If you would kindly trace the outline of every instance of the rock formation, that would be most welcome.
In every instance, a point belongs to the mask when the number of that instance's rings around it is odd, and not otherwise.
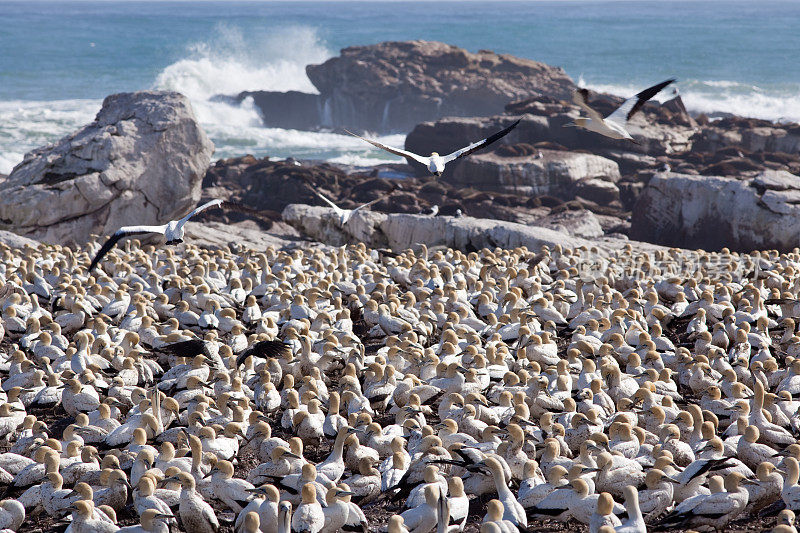
[[[800,246],[800,178],[785,171],[767,170],[753,177],[742,178],[665,173],[655,174],[639,197],[633,212],[632,238],[668,245],[716,250],[726,247],[734,251],[773,249],[784,251]]]
[[[503,151],[496,152],[486,152],[469,156],[456,168],[448,182],[454,185],[473,187],[480,190],[494,190],[528,196],[550,195],[569,200],[575,197],[579,184],[586,180],[598,178],[607,182],[615,188],[614,183],[620,179],[618,164],[600,156],[582,153],[547,150],[537,150],[534,155],[504,155]]]
[[[187,99],[177,92],[146,92],[114,94],[106,98],[94,122],[53,144],[39,148],[27,154],[24,159],[0,185],[0,228],[47,242],[66,243],[82,243],[93,233],[111,233],[121,226],[132,224],[161,224],[184,214],[195,205],[200,196],[201,182],[213,152],[213,146],[199,125]]]
[[[23,248],[27,246],[36,247],[40,244],[38,241],[24,237],[12,232],[0,230],[0,243],[11,248]]]
[[[538,62],[483,50],[475,54],[445,43],[424,41],[386,42],[373,45],[344,48],[340,55],[318,65],[309,65],[306,72],[320,94],[310,95],[294,91],[285,93],[253,90],[236,95],[236,100],[252,97],[259,108],[267,126],[301,129],[341,128],[384,133],[409,131],[420,122],[446,116],[490,115],[499,113],[511,102],[543,95],[568,98],[575,86],[562,69]]]
[[[657,251],[663,247],[620,239],[609,238],[588,240],[543,227],[504,222],[500,224],[493,220],[468,217],[431,216],[404,214],[388,214],[365,210],[355,213],[348,223],[342,227],[331,208],[291,203],[282,213],[283,219],[302,233],[318,241],[335,246],[360,242],[374,248],[389,248],[396,251],[424,244],[430,247],[437,246],[449,247],[467,251],[498,247],[507,248],[525,246],[532,250],[538,250],[542,245],[570,247],[585,246],[589,248],[596,247],[601,256],[604,249],[617,249],[629,245],[639,250]]]
[[[322,192],[343,208],[352,208],[382,196],[382,200],[373,206],[374,211],[415,214],[430,212],[432,206],[438,206],[440,215],[454,215],[458,210],[467,215],[512,222],[558,228],[572,235],[597,236],[599,227],[608,231],[618,231],[625,223],[618,207],[598,204],[599,194],[591,195],[592,187],[597,182],[615,187],[613,180],[620,177],[615,163],[597,156],[558,152],[543,172],[541,191],[515,192],[512,186],[481,189],[481,182],[452,183],[430,178],[389,179],[377,177],[384,170],[401,171],[401,166],[376,167],[370,174],[350,173],[332,164],[305,164],[289,161],[272,161],[248,156],[219,161],[209,169],[204,182],[203,199],[224,198],[244,204],[275,220],[280,220],[280,213],[287,205],[295,203],[318,205],[323,204],[313,191]],[[208,220],[229,223],[236,222],[237,213],[215,211],[198,217],[197,221]],[[588,169],[594,169],[589,176],[597,179],[580,180],[580,174]],[[598,218],[586,211],[586,206],[597,212]],[[569,202],[578,194],[583,200]],[[568,163],[562,165],[562,155]],[[262,224],[262,230],[270,227]],[[406,174],[412,169],[405,167]]]

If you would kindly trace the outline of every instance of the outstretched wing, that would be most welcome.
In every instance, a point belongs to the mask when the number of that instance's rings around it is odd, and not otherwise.
[[[517,126],[521,120],[520,118],[508,127],[482,140],[454,152],[443,157],[443,162],[448,163],[459,158],[464,157],[493,143],[505,136]]]
[[[161,347],[157,350],[166,353],[179,357],[192,358],[201,354],[211,358],[204,340],[198,338],[169,344]]]
[[[588,89],[580,88],[573,92],[573,102],[584,110],[592,120],[601,123],[603,120],[602,116],[595,110],[588,105],[588,97],[589,93]]]
[[[372,205],[384,199],[384,198],[389,195],[381,195],[381,196],[371,201],[361,205],[357,207],[352,210],[353,213],[364,208],[370,207]]]
[[[642,91],[633,97],[628,99],[617,109],[608,116],[605,120],[610,120],[619,124],[623,125],[643,107],[646,102],[652,98],[663,89],[675,81],[675,79],[669,79]]]
[[[390,147],[376,141],[365,138],[346,130],[345,131],[349,134],[375,146],[395,155],[412,159],[426,166],[429,164],[429,158],[418,155],[408,151],[396,148]]]
[[[213,207],[221,207],[225,201],[221,199],[215,199],[201,205],[197,207],[188,214],[181,219],[180,220],[178,225],[181,226],[194,216],[204,211]]]
[[[321,199],[333,208],[337,215],[341,215],[343,212],[343,210],[329,199],[318,191],[314,190],[314,193]]]
[[[279,340],[269,340],[265,341],[259,341],[241,353],[236,360],[237,369],[249,356],[264,358],[275,358],[283,355],[291,350],[290,346]]]
[[[166,226],[133,226],[129,227],[123,227],[116,231],[103,245],[91,262],[88,272],[91,272],[108,252],[112,249],[119,240],[125,237],[135,235],[153,233],[159,233],[163,234]]]
[[[206,210],[214,208],[219,208],[227,210],[236,211],[246,214],[255,218],[264,218],[261,212],[238,203],[226,200],[218,199],[214,199],[196,208],[180,220],[178,225],[181,226],[194,216]]]

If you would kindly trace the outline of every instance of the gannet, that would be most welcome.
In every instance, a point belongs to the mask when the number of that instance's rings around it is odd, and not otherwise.
[[[292,530],[303,533],[319,533],[325,524],[326,517],[320,504],[317,500],[316,488],[313,483],[306,483],[301,490],[301,503],[296,509],[291,519]]]
[[[625,503],[625,508],[629,517],[614,529],[618,533],[647,533],[647,529],[639,505],[639,499],[637,491],[635,487],[629,485],[624,489]]]
[[[686,500],[680,504],[671,512],[659,521],[659,528],[689,528],[706,525],[720,530],[741,513],[747,504],[748,494],[744,487],[740,487],[739,483],[744,480],[743,476],[737,472],[733,472],[724,479],[724,485],[721,477],[715,476],[712,484],[711,494],[705,495],[701,494]]]
[[[577,89],[573,94],[573,102],[587,112],[590,118],[577,118],[575,121],[564,125],[583,128],[613,139],[626,139],[638,144],[626,129],[627,123],[644,105],[650,99],[654,97],[657,93],[676,80],[670,79],[639,92],[633,97],[626,100],[612,113],[604,118],[588,104],[589,90],[584,88]]]
[[[521,119],[520,118],[508,127],[482,140],[471,144],[463,148],[441,157],[437,152],[432,152],[430,156],[426,157],[418,155],[408,151],[387,146],[376,141],[364,138],[349,131],[345,130],[348,133],[392,154],[411,159],[423,165],[435,176],[441,176],[445,168],[445,165],[457,159],[464,157],[493,143],[510,133],[519,123]]]
[[[181,485],[181,491],[179,508],[179,512],[181,520],[187,530],[197,531],[199,533],[217,533],[220,526],[215,511],[195,490],[196,484],[194,477],[187,473],[181,472],[170,478],[166,478],[165,481],[178,481]]]
[[[345,496],[344,491],[337,487],[330,487],[326,494],[326,506],[322,510],[324,517],[324,523],[321,533],[334,533],[341,530],[346,523],[349,513],[349,505],[342,499]]]
[[[408,531],[415,533],[424,533],[429,532],[435,528],[438,522],[438,503],[440,495],[438,487],[430,485],[425,488],[424,494],[425,496],[425,502],[415,508],[404,511],[400,516]]]
[[[129,526],[118,529],[118,533],[167,533],[170,531],[169,526],[169,521],[175,518],[172,514],[162,513],[155,509],[147,509],[140,515],[140,525]]]
[[[88,272],[92,271],[102,259],[115,245],[122,238],[134,235],[157,233],[164,235],[167,246],[183,242],[185,224],[194,216],[206,210],[214,207],[250,211],[245,208],[235,203],[219,199],[215,199],[197,207],[181,219],[170,221],[164,225],[156,226],[126,226],[119,229],[106,241],[95,256],[90,264]]]
[[[384,197],[383,195],[369,202],[363,204],[351,210],[349,209],[343,209],[338,206],[332,201],[315,189],[314,191],[317,196],[332,207],[336,216],[338,219],[341,226],[346,225],[353,215],[353,214],[362,209],[367,208],[382,200]]]
[[[25,509],[23,505],[16,500],[12,499],[7,499],[0,502],[0,530],[4,530],[17,531],[21,525],[25,518]]]
[[[73,510],[72,517],[72,522],[71,526],[74,533],[116,533],[120,528],[113,523],[100,519],[94,519],[94,506],[92,501],[84,500],[78,500],[69,508]]]

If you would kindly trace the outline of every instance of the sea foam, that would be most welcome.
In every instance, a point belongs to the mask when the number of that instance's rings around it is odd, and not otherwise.
[[[772,86],[756,85],[728,80],[698,80],[678,80],[676,85],[689,112],[713,114],[718,113],[726,113],[781,122],[800,122],[800,103],[795,96],[800,93],[800,84],[784,84]],[[587,82],[583,81],[585,86],[593,90],[629,97],[646,87],[646,83],[640,86]],[[667,88],[655,98],[662,102],[672,97],[671,89]]]
[[[212,39],[187,46],[187,56],[168,66],[157,75],[153,88],[179,91],[190,98],[198,119],[216,146],[215,157],[222,158],[251,153],[282,158],[286,157],[341,160],[354,164],[368,164],[400,160],[373,148],[354,138],[325,132],[310,132],[264,127],[262,118],[250,97],[237,106],[213,98],[218,95],[235,95],[243,91],[258,90],[318,92],[305,73],[305,65],[323,62],[333,55],[312,27],[295,27],[244,36],[238,28],[226,25],[219,25]]]

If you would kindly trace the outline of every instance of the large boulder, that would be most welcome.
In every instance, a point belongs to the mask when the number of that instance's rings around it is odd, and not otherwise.
[[[778,124],[765,120],[732,116],[710,123],[696,133],[692,140],[694,146],[697,150],[713,152],[729,146],[734,146],[749,152],[761,151],[766,152],[779,152],[791,154],[800,153],[800,127],[797,123],[783,124]]]
[[[303,234],[323,243],[336,246],[362,242],[373,248],[388,247],[396,251],[420,245],[449,247],[467,251],[498,247],[509,248],[524,246],[535,250],[544,245],[552,247],[558,245],[568,248],[583,246],[590,248],[597,246],[600,251],[624,248],[630,246],[635,250],[650,252],[665,249],[660,246],[623,239],[605,237],[601,238],[593,237],[589,240],[545,227],[468,217],[430,216],[407,214],[388,214],[364,210],[354,213],[349,222],[342,226],[331,208],[298,204],[290,204],[282,212],[283,219]]]
[[[364,210],[355,213],[344,227],[340,222],[331,208],[291,203],[282,213],[283,219],[302,233],[320,242],[334,246],[362,242],[371,247],[387,247],[398,251],[419,244],[450,247],[466,250],[500,247],[509,248],[525,245],[532,249],[537,249],[544,244],[552,246],[558,244],[571,248],[583,245],[590,246],[589,241],[543,227],[517,224],[469,217],[427,216],[404,214],[388,214]]]
[[[348,171],[330,163],[301,163],[289,160],[279,161],[245,156],[218,161],[208,169],[204,182],[203,199],[224,198],[247,206],[274,220],[280,220],[280,212],[289,204],[325,205],[315,192],[321,193],[344,209],[351,209],[378,198],[383,198],[372,208],[377,211],[414,214],[429,213],[436,205],[441,215],[454,215],[458,210],[467,215],[528,224],[532,224],[566,201],[550,194],[539,196],[521,194],[510,187],[505,191],[483,187],[477,183],[472,186],[429,177],[396,179],[383,178],[379,167],[367,173],[357,170]],[[560,152],[568,161],[577,160],[599,161],[604,171],[590,174],[600,179],[617,179],[616,164],[596,156]],[[568,171],[576,179],[587,168],[577,163],[568,163],[568,169],[549,169],[559,176]],[[214,211],[202,216],[198,220],[213,219],[224,223],[230,214]],[[587,200],[597,203],[594,197],[583,196]]]
[[[10,248],[22,248],[29,246],[34,248],[38,247],[40,243],[38,241],[24,237],[12,232],[0,230],[0,248],[4,245]]]
[[[800,178],[785,171],[768,170],[754,177],[742,178],[664,173],[654,175],[640,196],[633,210],[631,238],[667,245],[716,250],[726,247],[735,251],[774,249],[785,251],[800,246]]]
[[[105,234],[129,224],[161,224],[183,215],[195,205],[200,197],[201,182],[215,148],[198,123],[187,98],[176,92],[145,91],[112,95],[106,98],[94,122],[55,143],[37,149],[27,154],[24,159],[0,185],[0,228],[47,242],[64,243],[83,243],[92,233]]]
[[[599,179],[608,182],[611,187],[616,187],[612,184],[620,179],[618,164],[603,157],[590,154],[549,150],[538,150],[532,155],[518,155],[504,156],[499,152],[487,152],[470,156],[458,165],[447,181],[457,186],[473,187],[480,190],[492,190],[529,196],[550,195],[568,199],[574,198],[582,180]]]
[[[289,224],[275,223],[268,231],[264,231],[259,225],[251,221],[240,222],[234,224],[215,221],[194,222],[190,220],[185,227],[185,241],[193,244],[210,248],[227,249],[240,249],[263,250],[270,246],[282,249],[288,249],[308,243]]]
[[[407,41],[344,48],[340,55],[318,65],[307,65],[306,72],[320,94],[309,95],[293,92],[250,91],[239,94],[235,99],[253,98],[268,125],[288,128],[311,129],[315,127],[342,128],[384,133],[409,131],[420,122],[447,116],[490,115],[500,113],[509,102],[545,95],[558,98],[568,98],[575,85],[562,69],[539,62],[484,50],[474,53],[441,42]],[[298,113],[286,111],[300,108]]]

